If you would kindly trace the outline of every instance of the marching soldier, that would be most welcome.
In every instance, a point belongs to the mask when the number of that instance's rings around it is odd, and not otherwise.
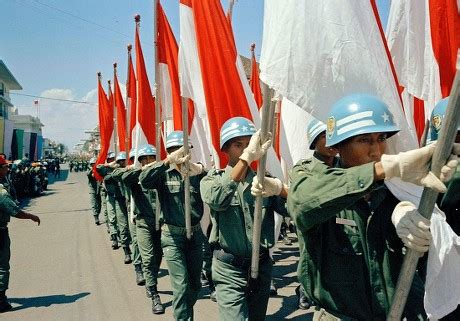
[[[92,157],[90,160],[90,166],[87,171],[88,183],[88,184],[90,191],[90,199],[96,226],[97,225],[100,225],[99,216],[99,214],[101,210],[101,200],[100,183],[95,179],[92,167],[96,162],[96,158]]]
[[[456,171],[447,186],[449,188],[445,194],[441,194],[438,200],[438,204],[441,210],[445,213],[447,222],[451,227],[454,232],[458,235],[460,235],[460,164],[456,169]],[[432,112],[430,123],[431,141],[433,142],[437,140],[447,108],[449,98],[448,97],[441,100],[435,107]],[[456,307],[458,308],[440,320],[444,321],[455,320],[460,320],[460,307]],[[459,125],[455,142],[460,144],[460,123]]]
[[[12,307],[7,299],[6,293],[9,283],[10,267],[9,263],[10,259],[10,240],[8,230],[8,223],[11,217],[15,217],[21,219],[29,219],[40,224],[40,219],[38,216],[25,212],[18,207],[6,189],[0,183],[0,313],[6,312],[12,309]],[[8,172],[8,165],[6,161],[3,157],[0,157],[0,180],[4,179]]]
[[[337,148],[340,156],[339,165],[333,168],[314,157],[295,166],[291,176],[292,182],[288,199],[288,210],[297,223],[301,251],[298,272],[301,283],[310,298],[314,300],[317,309],[313,320],[385,320],[389,309],[402,262],[404,246],[423,253],[428,250],[431,237],[429,226],[430,222],[418,213],[415,206],[409,202],[401,202],[383,185],[383,180],[398,177],[409,182],[441,190],[445,188],[441,181],[429,172],[428,167],[434,148],[427,147],[394,155],[385,155],[386,140],[399,131],[387,106],[381,101],[373,96],[358,94],[345,97],[337,102],[330,111],[327,127],[326,146]],[[404,315],[409,320],[427,319],[423,307],[423,281],[416,273]],[[443,168],[444,173],[450,172],[453,168]]]
[[[279,179],[266,177],[264,191],[258,183],[254,172],[249,165],[264,155],[270,145],[270,141],[261,144],[260,132],[256,132],[254,125],[244,117],[236,117],[228,120],[221,128],[220,141],[220,148],[229,157],[229,162],[225,170],[211,170],[201,183],[201,191],[203,200],[211,209],[212,228],[210,242],[214,249],[212,265],[212,276],[216,289],[220,320],[226,321],[255,320],[264,320],[269,298],[272,269],[272,261],[269,254],[269,249],[275,244],[274,235],[274,211],[286,215],[285,200],[288,191]],[[256,284],[249,282],[252,248],[253,221],[255,198],[251,193],[264,196],[263,203],[259,277]]]
[[[198,163],[190,163],[190,193],[192,233],[191,239],[187,239],[185,225],[184,192],[183,163],[189,159],[190,155],[184,155],[184,142],[182,132],[174,131],[167,136],[166,147],[168,154],[165,160],[144,169],[140,175],[139,180],[143,188],[156,189],[160,203],[163,220],[161,243],[167,264],[173,291],[173,313],[176,320],[193,320],[193,307],[198,297],[201,287],[200,275],[203,258],[203,244],[205,237],[201,229],[200,223],[203,213],[203,205],[200,194],[199,185],[201,180],[206,173],[203,166]]]
[[[142,262],[143,273],[145,280],[147,296],[152,298],[152,312],[155,314],[164,314],[164,308],[157,290],[158,279],[158,275],[163,254],[161,246],[161,231],[157,231],[155,222],[156,200],[155,191],[143,188],[139,183],[140,168],[130,168],[123,174],[122,179],[123,183],[129,188],[134,201],[134,206],[133,210],[135,217],[135,225],[138,245]],[[138,160],[143,167],[149,166],[155,162],[156,149],[151,145],[143,145],[138,152]],[[141,265],[135,265],[136,271],[140,271]]]

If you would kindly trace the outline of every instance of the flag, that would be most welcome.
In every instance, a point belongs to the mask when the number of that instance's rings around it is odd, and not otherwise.
[[[126,93],[127,101],[126,106],[129,116],[129,149],[131,150],[133,143],[133,139],[134,135],[133,131],[136,123],[136,114],[137,116],[136,109],[137,111],[136,104],[136,96],[137,98],[136,89],[136,79],[133,66],[131,53],[132,47],[131,45],[128,45],[128,71],[126,87]]]
[[[432,110],[437,102],[450,94],[454,76],[457,53],[460,43],[460,18],[457,0],[432,0],[408,1],[394,0],[391,4],[386,33],[388,44],[400,84],[405,92],[407,103],[416,126],[419,138],[423,132],[425,120],[429,118]]]
[[[136,23],[135,40],[136,62],[137,87],[136,108],[137,115],[135,128],[136,136],[136,147],[149,143],[147,144],[155,145],[156,141],[155,140],[156,133],[154,123],[155,125],[155,104],[146,70],[139,34],[139,25],[140,17],[136,15]]]
[[[117,152],[116,139],[116,134],[117,134],[115,126],[116,118],[115,109],[116,111],[114,97],[112,91],[111,85],[111,81],[109,79],[108,81],[108,108],[111,109],[112,119],[113,117],[112,124],[112,133],[109,135],[111,136],[110,143],[109,151],[116,152]]]
[[[114,98],[117,116],[117,125],[118,143],[119,151],[126,151],[126,111],[124,102],[122,96],[116,72],[116,66],[115,64],[114,77]]]
[[[401,131],[391,142],[390,151],[400,151],[418,147],[414,129],[410,128],[405,118],[398,90],[398,83],[392,68],[392,63],[385,46],[386,45],[374,1],[343,1],[339,0],[321,1],[283,1],[265,0],[263,38],[260,65],[260,79],[293,103],[325,123],[330,109],[339,99],[349,94],[361,92],[377,96],[388,105]]]
[[[170,25],[161,4],[158,2],[157,12],[158,20],[158,48],[160,83],[160,93],[163,115],[166,118],[173,118],[173,130],[183,130],[182,113],[182,103],[178,73],[178,46]],[[210,152],[205,137],[206,135],[200,118],[195,116],[195,109],[192,100],[187,99],[188,115],[188,123],[189,139],[193,147],[191,151],[194,161],[198,161],[202,163],[206,166],[210,165]]]
[[[94,175],[98,180],[102,180],[102,177],[97,173],[95,169],[97,165],[105,163],[110,146],[113,129],[113,108],[111,108],[105,92],[101,84],[100,73],[98,76],[98,117],[99,121],[100,143],[100,150],[95,164],[93,170]]]
[[[259,109],[262,107],[263,100],[262,95],[260,84],[259,76],[259,72],[254,52],[255,46],[255,44],[251,44],[251,73],[250,84],[252,93],[253,93],[256,104]]]
[[[260,117],[236,48],[231,27],[226,18],[220,1],[216,0],[203,1],[193,0],[180,0],[180,17],[181,21],[180,30],[181,37],[179,53],[179,76],[182,96],[193,99],[196,107],[196,114],[204,120],[205,127],[216,167],[221,168],[225,167],[228,160],[220,150],[220,130],[225,121],[233,117],[240,116],[251,120],[255,123],[256,127],[260,127]],[[280,166],[272,148],[268,154],[267,166],[273,175],[277,176],[282,175]]]

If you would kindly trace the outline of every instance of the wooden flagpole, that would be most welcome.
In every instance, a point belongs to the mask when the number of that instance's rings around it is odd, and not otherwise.
[[[161,110],[160,108],[161,104],[160,95],[159,72],[159,66],[158,43],[158,23],[157,12],[158,0],[154,0],[153,3],[154,32],[153,34],[154,38],[154,47],[155,69],[155,122],[156,136],[155,134],[156,142],[156,160],[157,162],[161,161],[161,139],[162,131],[161,124],[162,126],[161,117]],[[155,227],[157,231],[160,229],[160,215],[161,209],[159,200],[157,192],[156,195],[156,206]]]

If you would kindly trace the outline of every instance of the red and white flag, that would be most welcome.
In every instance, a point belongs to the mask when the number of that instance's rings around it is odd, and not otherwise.
[[[119,84],[116,72],[115,70],[114,75],[114,100],[116,109],[117,129],[118,147],[118,151],[126,151],[126,111]]]
[[[220,130],[225,121],[236,116],[246,117],[254,122],[256,127],[260,127],[260,116],[236,49],[232,31],[219,0],[200,1],[196,0],[180,0],[181,37],[179,55],[179,76],[182,96],[193,100],[196,107],[196,117],[203,119],[207,133],[207,138],[211,146],[216,168],[222,168],[226,166],[227,160],[225,154],[220,151]],[[267,168],[276,176],[282,175],[281,169],[273,149],[269,150],[267,162]]]
[[[158,1],[157,13],[158,17],[158,48],[160,83],[160,93],[163,115],[164,118],[172,119],[174,130],[183,130],[182,113],[182,102],[180,90],[178,71],[178,46],[170,25],[163,9]],[[202,163],[206,166],[210,165],[210,153],[203,126],[201,119],[195,116],[195,108],[192,100],[188,99],[188,120],[189,138],[193,147],[191,151],[194,161],[198,161]]]
[[[426,0],[414,1],[392,0],[386,33],[388,45],[393,60],[400,84],[404,88],[403,95],[406,103],[407,115],[411,115],[416,127],[418,135],[422,134],[426,119],[429,119],[432,109],[439,100],[449,95],[455,73],[457,51],[460,45],[460,18],[457,0]]]
[[[113,123],[113,108],[109,104],[106,94],[101,84],[100,76],[98,79],[98,117],[99,121],[100,143],[100,150],[95,164],[93,168],[93,172],[95,176],[98,180],[102,180],[102,177],[97,173],[95,169],[97,165],[105,163],[109,149],[110,147],[114,124]]]
[[[140,17],[136,16],[135,48],[136,54],[136,66],[137,82],[136,113],[137,115],[135,129],[135,143],[136,151],[141,145],[148,144],[155,145],[156,141],[155,139],[156,135],[155,125],[155,101],[153,97],[147,73],[139,35],[139,25]],[[159,147],[157,152],[161,152]]]
[[[136,86],[136,79],[131,54],[132,46],[128,44],[128,71],[126,87],[126,93],[127,101],[126,103],[127,113],[129,116],[129,149],[131,150],[133,143],[134,132],[133,131],[136,124],[136,114],[137,116],[136,109],[137,111],[136,104],[137,91]]]
[[[277,92],[322,121],[326,121],[330,109],[337,100],[348,94],[361,92],[374,95],[386,102],[402,130],[397,138],[391,139],[394,146],[393,150],[407,150],[418,146],[414,131],[410,129],[405,118],[398,90],[398,85],[387,50],[376,7],[373,0],[363,1],[344,1],[340,0],[318,1],[287,1],[265,0],[264,25],[262,48],[260,63],[261,79]]]

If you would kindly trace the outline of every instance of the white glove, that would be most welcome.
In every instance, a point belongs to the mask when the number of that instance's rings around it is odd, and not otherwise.
[[[182,145],[182,147],[175,151],[170,154],[167,155],[167,159],[170,164],[181,164],[185,162],[190,159],[190,154],[185,155],[184,152],[184,148]]]
[[[204,166],[200,163],[191,163],[193,162],[189,163],[189,171],[188,175],[189,177],[196,176],[202,173],[204,169]],[[186,175],[186,169],[185,165],[181,165],[180,170],[181,175],[184,176]]]
[[[399,177],[404,181],[405,181],[431,188],[442,193],[446,192],[447,188],[442,182],[451,177],[455,171],[457,157],[451,159],[441,170],[441,180],[436,177],[429,169],[431,160],[436,144],[432,144],[422,148],[411,150],[406,152],[402,152],[396,155],[382,155],[381,162],[383,168],[385,172],[386,179],[389,179],[393,177]],[[456,156],[460,150],[458,144],[454,144],[453,152]]]
[[[113,161],[107,164],[107,166],[111,168],[115,168],[113,169],[120,167],[120,165],[115,161]]]
[[[430,221],[421,215],[413,203],[407,201],[403,201],[398,204],[393,211],[391,219],[396,229],[397,234],[401,239],[406,247],[410,248],[419,252],[423,253],[428,251],[432,236],[430,230]]]
[[[268,133],[266,142],[262,144],[260,136],[260,129],[251,137],[249,144],[244,150],[242,154],[239,158],[245,161],[249,166],[252,162],[261,158],[267,151],[271,144],[271,133]]]
[[[280,194],[283,188],[283,183],[278,178],[274,178],[266,177],[265,176],[263,185],[258,182],[257,176],[254,176],[252,183],[251,192],[252,195],[256,197],[258,196],[267,197]]]
[[[440,178],[442,182],[447,182],[451,180],[455,172],[458,165],[458,156],[456,155],[452,155],[449,159],[449,161],[442,167],[441,171]]]

